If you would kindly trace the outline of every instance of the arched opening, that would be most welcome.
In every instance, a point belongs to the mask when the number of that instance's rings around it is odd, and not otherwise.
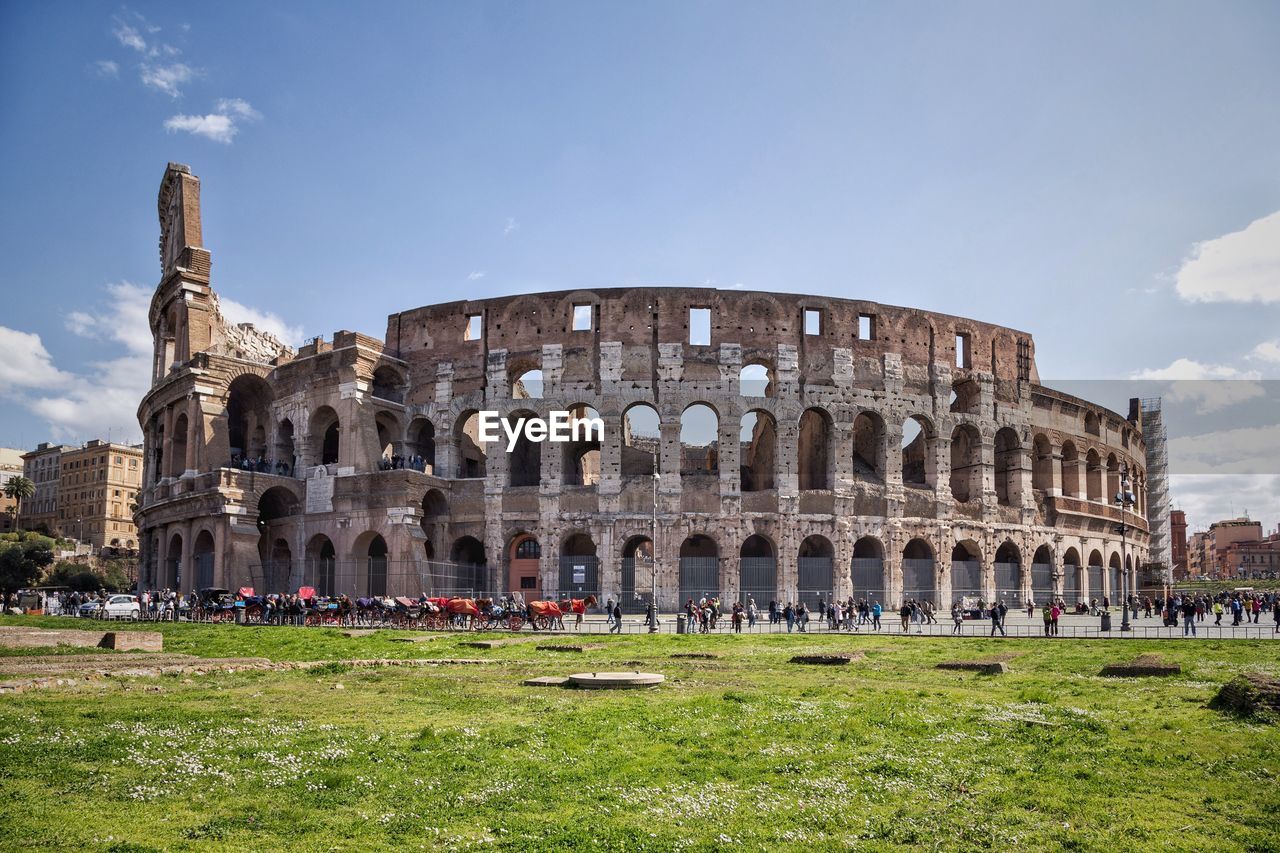
[[[1020,549],[1010,541],[1006,541],[997,549],[994,567],[996,600],[1005,602],[1007,606],[1014,606],[1016,602],[1021,600],[1022,592],[1022,571]]]
[[[1113,553],[1109,559],[1106,583],[1106,594],[1109,600],[1109,604],[1113,605],[1118,604],[1121,594],[1121,580],[1120,576],[1121,564],[1119,553]]]
[[[389,412],[383,411],[375,414],[375,424],[376,428],[379,459],[379,467],[386,469],[403,467],[401,432],[400,424],[397,418]]]
[[[1107,460],[1107,488],[1103,498],[1106,502],[1111,502],[1116,494],[1120,491],[1120,465],[1118,460],[1114,453],[1108,455]]]
[[[1096,436],[1100,436],[1100,422],[1097,414],[1087,410],[1084,416],[1084,431],[1088,434]]]
[[[951,442],[951,461],[950,488],[953,498],[959,502],[967,502],[973,499],[980,499],[982,492],[981,439],[977,429],[972,424],[960,424],[953,431]]]
[[[1039,546],[1034,554],[1031,569],[1031,591],[1032,601],[1038,603],[1046,603],[1052,599],[1053,591],[1053,566],[1054,560],[1052,548],[1048,544]]]
[[[913,416],[904,421],[901,458],[902,479],[904,486],[919,488],[932,488],[936,483],[936,435],[930,421],[922,416]]]
[[[306,585],[311,586],[319,596],[333,596],[336,591],[336,552],[333,544],[327,536],[318,533],[309,541],[306,551]]]
[[[512,399],[541,399],[544,395],[544,379],[542,370],[538,367],[517,373],[513,372],[511,383]]]
[[[164,468],[165,456],[163,451],[165,431],[163,424],[159,422],[158,415],[152,428],[152,451],[153,455],[152,470],[152,482],[158,482],[167,475]]]
[[[774,387],[772,371],[770,366],[762,362],[755,362],[743,365],[739,372],[739,383],[740,395],[744,397],[772,397]]]
[[[972,540],[963,540],[954,545],[951,556],[952,600],[975,599],[982,599],[982,565],[981,550],[977,543]]]
[[[536,536],[526,533],[514,536],[508,547],[508,593],[521,596],[528,600],[536,600],[541,598],[540,568],[541,548]]]
[[[1007,426],[997,431],[994,444],[994,478],[998,505],[1011,506],[1020,504],[1022,483],[1022,449],[1016,431]]]
[[[267,382],[259,376],[244,373],[229,384],[226,406],[227,432],[233,467],[238,467],[239,460],[246,459],[255,461],[265,458],[267,452],[265,426],[271,423],[270,410],[273,394]]]
[[[424,418],[418,418],[411,422],[408,433],[408,444],[407,451],[410,455],[411,467],[429,474],[434,474],[436,459],[435,425],[429,420]]]
[[[322,406],[312,414],[310,434],[314,443],[313,456],[316,464],[327,465],[338,463],[340,450],[340,424],[337,414],[331,407]]]
[[[885,461],[886,457],[884,421],[876,412],[862,411],[853,420],[853,472],[856,478],[876,483],[883,482],[885,474]]]
[[[288,584],[291,571],[291,555],[287,541],[291,526],[290,517],[298,515],[300,508],[298,500],[292,492],[280,485],[266,490],[258,500],[258,544],[259,566],[257,571],[252,572],[254,586],[264,593],[283,592]]]
[[[473,597],[485,589],[487,574],[487,560],[483,545],[477,538],[467,535],[455,540],[450,550],[450,572],[438,579],[435,585],[441,595],[454,595]]]
[[[743,415],[740,425],[740,487],[742,492],[768,491],[776,487],[775,472],[777,432],[775,419],[768,412],[753,410]]]
[[[798,552],[798,599],[811,607],[821,600],[824,604],[832,601],[834,586],[833,582],[834,574],[833,570],[834,548],[832,544],[826,537],[819,535],[810,535],[801,542]]]
[[[652,598],[653,580],[653,547],[651,539],[646,536],[632,536],[624,545],[622,553],[622,575],[621,606],[628,612],[645,612]]]
[[[593,424],[603,424],[597,411],[590,406],[579,404],[569,408],[570,418],[570,435],[572,440],[563,444],[562,478],[565,485],[578,486],[598,486],[601,474],[601,429],[591,429]]]
[[[421,504],[424,523],[424,528],[427,522],[435,523],[446,518],[448,513],[447,501],[443,493],[437,489],[429,489],[424,496]]]
[[[531,441],[525,433],[525,424],[531,419],[538,418],[534,413],[527,411],[518,411],[506,416],[507,423],[517,434],[515,445],[507,455],[508,483],[512,488],[537,487],[541,481],[541,442]]]
[[[865,536],[858,539],[854,544],[853,555],[851,563],[851,579],[855,598],[866,599],[870,604],[878,601],[884,604],[885,579],[884,574],[884,546],[877,538]]]
[[[1095,549],[1089,555],[1086,578],[1088,587],[1082,593],[1082,597],[1086,597],[1091,602],[1095,599],[1101,599],[1104,594],[1104,558],[1101,552]]]
[[[832,451],[833,432],[830,415],[826,411],[810,407],[802,415],[799,422],[797,470],[800,490],[828,490],[832,488],[834,455]]]
[[[293,476],[297,464],[294,431],[292,420],[286,418],[279,422],[276,430],[275,463],[274,473],[286,476]]]
[[[1044,434],[1037,434],[1033,440],[1033,452],[1032,483],[1033,489],[1048,491],[1053,487],[1053,449],[1049,440]]]
[[[686,408],[681,416],[681,477],[718,476],[718,417],[714,409],[705,404],[697,403]]]
[[[966,379],[953,384],[950,411],[954,413],[979,414],[981,399],[980,387],[976,381]]]
[[[560,595],[575,598],[584,598],[590,595],[600,596],[600,591],[597,551],[596,546],[591,536],[585,533],[575,533],[565,539],[561,546],[559,571]]]
[[[1090,449],[1086,456],[1086,498],[1091,501],[1105,501],[1103,480],[1104,474],[1100,455],[1095,449]]]
[[[487,466],[487,452],[484,445],[479,440],[479,414],[473,411],[462,415],[458,420],[455,429],[455,439],[457,443],[459,457],[457,477],[461,479],[485,478]]]
[[[1063,496],[1077,498],[1081,496],[1081,491],[1079,479],[1079,454],[1073,442],[1068,440],[1063,442],[1060,465],[1062,489]]]
[[[903,587],[903,596],[905,600],[929,601],[937,604],[936,600],[935,551],[925,539],[915,538],[908,542],[903,551],[902,567]]]
[[[365,595],[372,597],[382,597],[387,595],[388,557],[388,550],[386,542],[381,535],[374,534],[363,547],[363,554],[357,553],[357,556],[363,556],[366,564],[366,574]],[[356,542],[365,539],[370,534],[364,534]]]
[[[186,469],[187,451],[187,438],[189,430],[187,415],[183,413],[175,419],[173,427],[173,435],[170,459],[170,466],[169,477],[180,477]]]
[[[745,604],[752,600],[761,608],[777,596],[777,581],[776,554],[772,542],[762,535],[755,534],[744,540],[740,550],[739,579],[739,600]]]
[[[624,478],[651,477],[660,461],[660,420],[656,408],[644,403],[637,403],[626,409],[622,419],[622,448],[621,471]]]
[[[718,545],[708,535],[696,534],[685,539],[680,546],[679,557],[680,561],[679,580],[679,606],[683,607],[689,600],[698,601],[702,598],[716,596],[719,590],[719,564]]]
[[[404,380],[400,372],[389,366],[384,365],[377,368],[373,373],[371,387],[371,395],[376,398],[399,404],[404,401]]]
[[[214,538],[208,530],[202,530],[197,536],[193,544],[193,557],[195,576],[195,584],[194,589],[197,591],[213,587],[215,583],[214,554],[215,549]]]
[[[182,556],[183,540],[181,534],[175,533],[170,538],[167,549],[162,582],[164,587],[175,590],[180,588],[182,569]]]
[[[1076,548],[1072,547],[1065,552],[1063,559],[1063,573],[1061,587],[1061,598],[1067,606],[1074,607],[1081,597],[1081,577],[1082,569],[1079,553]]]

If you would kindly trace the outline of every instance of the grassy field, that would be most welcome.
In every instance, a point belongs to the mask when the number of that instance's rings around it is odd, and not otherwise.
[[[579,653],[537,651],[532,642],[483,651],[462,647],[463,636],[412,644],[392,642],[393,630],[349,639],[336,630],[172,625],[164,627],[167,652],[298,660],[386,657],[484,658],[492,664],[357,670],[336,663],[314,671],[109,680],[0,698],[0,846],[134,850],[188,847],[227,849],[711,849],[738,843],[750,847],[1179,849],[1258,850],[1280,846],[1280,729],[1223,716],[1205,705],[1220,684],[1240,670],[1280,674],[1280,644],[1260,642],[1021,641],[811,636],[672,636],[590,637],[602,647]],[[652,692],[597,692],[521,687],[524,676],[635,668],[666,673],[669,683]],[[1163,680],[1103,679],[1100,665],[1146,652],[1183,664],[1184,675]],[[936,662],[1005,656],[1012,672],[996,677],[939,671]],[[853,651],[866,656],[844,668],[796,666],[787,658],[803,651]],[[671,659],[684,651],[712,651],[715,660]]]

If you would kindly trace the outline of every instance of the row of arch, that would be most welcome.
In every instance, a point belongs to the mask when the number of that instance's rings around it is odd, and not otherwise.
[[[1064,439],[1060,445],[1055,445],[1045,433],[1036,433],[1032,441],[1032,488],[1049,492],[1056,491],[1066,497],[1108,503],[1120,490],[1123,470],[1127,468],[1131,488],[1138,501],[1133,510],[1141,515],[1146,513],[1146,486],[1144,474],[1140,467],[1121,460],[1115,452],[1107,452],[1106,457],[1096,447],[1078,446],[1072,439]]]

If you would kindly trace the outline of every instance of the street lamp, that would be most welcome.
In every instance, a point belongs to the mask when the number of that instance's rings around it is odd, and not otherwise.
[[[1128,528],[1125,522],[1125,511],[1136,504],[1136,495],[1132,492],[1128,475],[1127,463],[1123,463],[1121,469],[1121,478],[1119,488],[1113,500],[1120,510],[1120,523],[1117,529],[1122,538],[1121,563],[1122,615],[1121,631],[1126,632],[1131,630],[1129,615],[1130,592],[1129,573],[1127,569],[1126,538]]]
[[[657,594],[657,571],[656,550],[657,528],[658,494],[658,488],[660,477],[658,466],[658,457],[656,447],[654,454],[653,483],[653,494],[651,540],[651,598],[648,610],[649,633],[658,633],[658,625],[656,600]]]

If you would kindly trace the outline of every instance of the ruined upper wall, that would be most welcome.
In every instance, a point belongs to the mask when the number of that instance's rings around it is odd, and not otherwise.
[[[387,351],[400,354],[414,372],[430,373],[433,363],[452,363],[456,391],[482,387],[488,351],[506,349],[509,364],[525,361],[535,367],[544,345],[561,345],[567,371],[577,362],[587,371],[599,363],[600,342],[621,342],[624,377],[647,381],[656,367],[658,344],[682,344],[686,369],[702,360],[712,365],[721,344],[741,344],[743,364],[773,362],[781,345],[795,348],[802,384],[830,385],[838,349],[849,351],[856,365],[859,359],[879,360],[887,353],[899,355],[905,373],[927,373],[932,364],[946,364],[957,379],[969,373],[991,373],[999,384],[1038,380],[1031,334],[965,318],[873,302],[807,295],[701,288],[614,288],[527,294],[425,306],[389,316],[386,338]],[[711,333],[708,345],[690,344],[690,309],[710,308]],[[593,322],[590,331],[573,330],[574,306],[589,305]],[[482,317],[482,333],[477,340],[465,340],[469,316]],[[818,311],[819,334],[805,334],[805,311]],[[957,365],[957,335],[967,336],[968,354],[963,367]],[[870,318],[871,334],[859,336],[860,317]]]

